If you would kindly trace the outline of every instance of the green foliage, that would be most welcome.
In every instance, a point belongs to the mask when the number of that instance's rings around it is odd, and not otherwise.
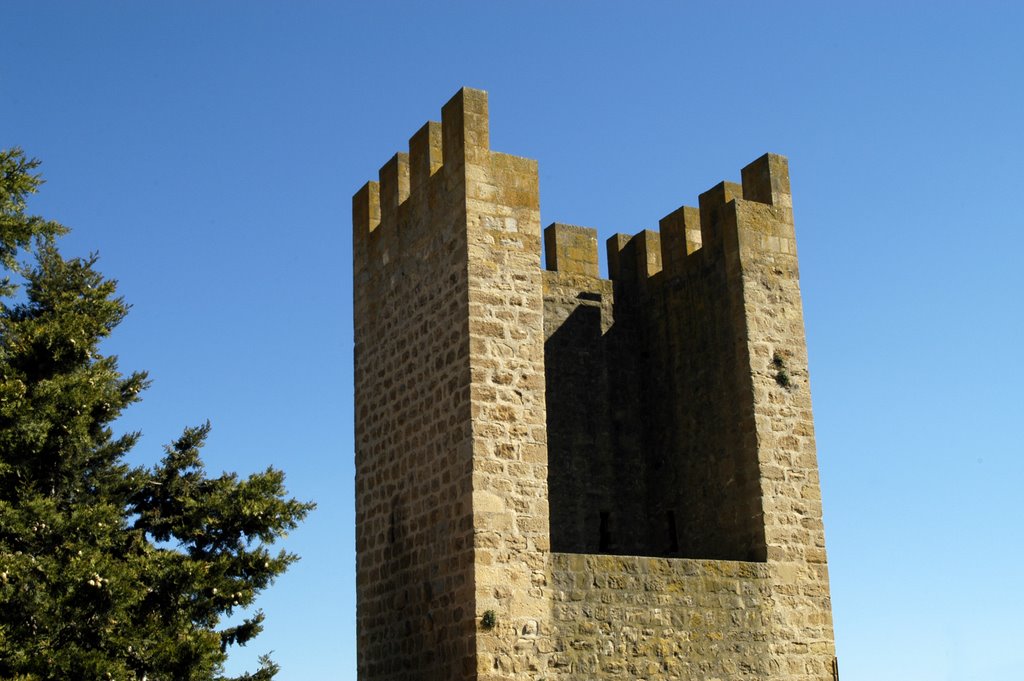
[[[481,620],[481,626],[487,630],[493,629],[497,623],[497,616],[495,611],[491,609],[484,611]]]
[[[792,387],[792,380],[787,370],[784,358],[779,353],[773,354],[772,363],[776,370],[775,379],[776,383],[781,387],[788,389]]]
[[[36,192],[42,181],[38,175],[33,175],[32,171],[39,165],[39,161],[27,159],[19,148],[9,150],[0,150],[0,263],[6,271],[20,272],[21,268],[15,257],[19,249],[26,249],[35,239],[50,240],[68,230],[54,221],[47,221],[37,216],[25,215],[25,197]],[[0,296],[7,296],[14,292],[10,277],[6,275],[0,282]]]
[[[235,626],[222,626],[221,618],[250,607],[258,594],[298,558],[286,552],[271,553],[269,546],[305,517],[313,505],[286,498],[283,473],[271,468],[242,480],[232,473],[208,478],[199,455],[210,424],[186,429],[154,467],[131,467],[123,461],[140,434],[115,435],[110,425],[149,385],[145,373],[120,374],[115,357],[101,355],[99,345],[126,315],[128,307],[116,293],[116,283],[95,271],[96,257],[63,259],[54,239],[67,230],[59,224],[26,214],[26,196],[36,191],[42,180],[31,173],[38,164],[17,149],[0,152],[0,260],[6,276],[0,283],[0,678],[50,679],[220,680],[229,645],[244,645],[261,631],[263,616],[259,611]],[[278,667],[264,656],[259,670],[238,680],[268,681]],[[17,261],[21,252],[32,256],[31,264]]]

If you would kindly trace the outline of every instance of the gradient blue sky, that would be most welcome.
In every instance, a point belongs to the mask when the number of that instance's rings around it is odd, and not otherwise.
[[[769,150],[790,157],[823,491],[838,654],[844,681],[957,681],[1019,678],[1022,669],[1024,530],[1020,499],[1024,468],[1021,347],[1024,153],[1024,2],[605,3],[601,2],[0,2],[0,147],[19,145],[42,161],[48,183],[31,208],[73,227],[64,250],[82,254],[94,250],[135,308],[107,346],[125,370],[149,369],[155,385],[120,425],[146,432],[132,460],[151,463],[183,426],[211,419],[215,427],[205,455],[209,469],[251,472],[272,464],[287,471],[290,492],[320,507],[285,543],[304,558],[262,598],[267,632],[233,657],[230,670],[252,669],[256,654],[274,649],[283,681],[355,678],[350,197],[463,84],[490,91],[492,148],[539,160],[542,219],[595,226],[603,235],[656,227],[657,220]]]

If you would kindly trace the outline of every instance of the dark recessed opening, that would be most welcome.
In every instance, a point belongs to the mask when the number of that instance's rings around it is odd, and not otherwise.
[[[610,518],[610,513],[607,511],[600,511],[599,540],[599,550],[603,552],[609,550],[611,545]]]
[[[668,535],[668,553],[673,554],[678,553],[679,549],[675,512],[676,511],[670,509],[666,511],[666,523]]]

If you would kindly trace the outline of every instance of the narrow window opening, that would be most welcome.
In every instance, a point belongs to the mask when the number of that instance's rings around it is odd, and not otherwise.
[[[674,554],[679,552],[677,529],[675,511],[672,509],[666,511],[666,522],[668,534],[668,552]]]
[[[600,511],[599,540],[599,551],[604,552],[609,550],[611,544],[610,521],[610,515],[609,511]]]

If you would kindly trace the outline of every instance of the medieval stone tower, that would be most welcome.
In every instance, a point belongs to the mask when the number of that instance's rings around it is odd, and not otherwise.
[[[661,220],[660,229],[608,240],[610,281],[599,277],[596,230],[554,223],[544,231],[547,270],[542,270],[537,162],[489,150],[487,93],[463,88],[442,109],[442,123],[429,122],[353,198],[358,616],[358,668],[361,681],[407,680],[772,679],[830,681],[837,676],[787,160],[768,153],[741,170],[741,183],[722,182],[699,196],[699,208],[681,207]]]

